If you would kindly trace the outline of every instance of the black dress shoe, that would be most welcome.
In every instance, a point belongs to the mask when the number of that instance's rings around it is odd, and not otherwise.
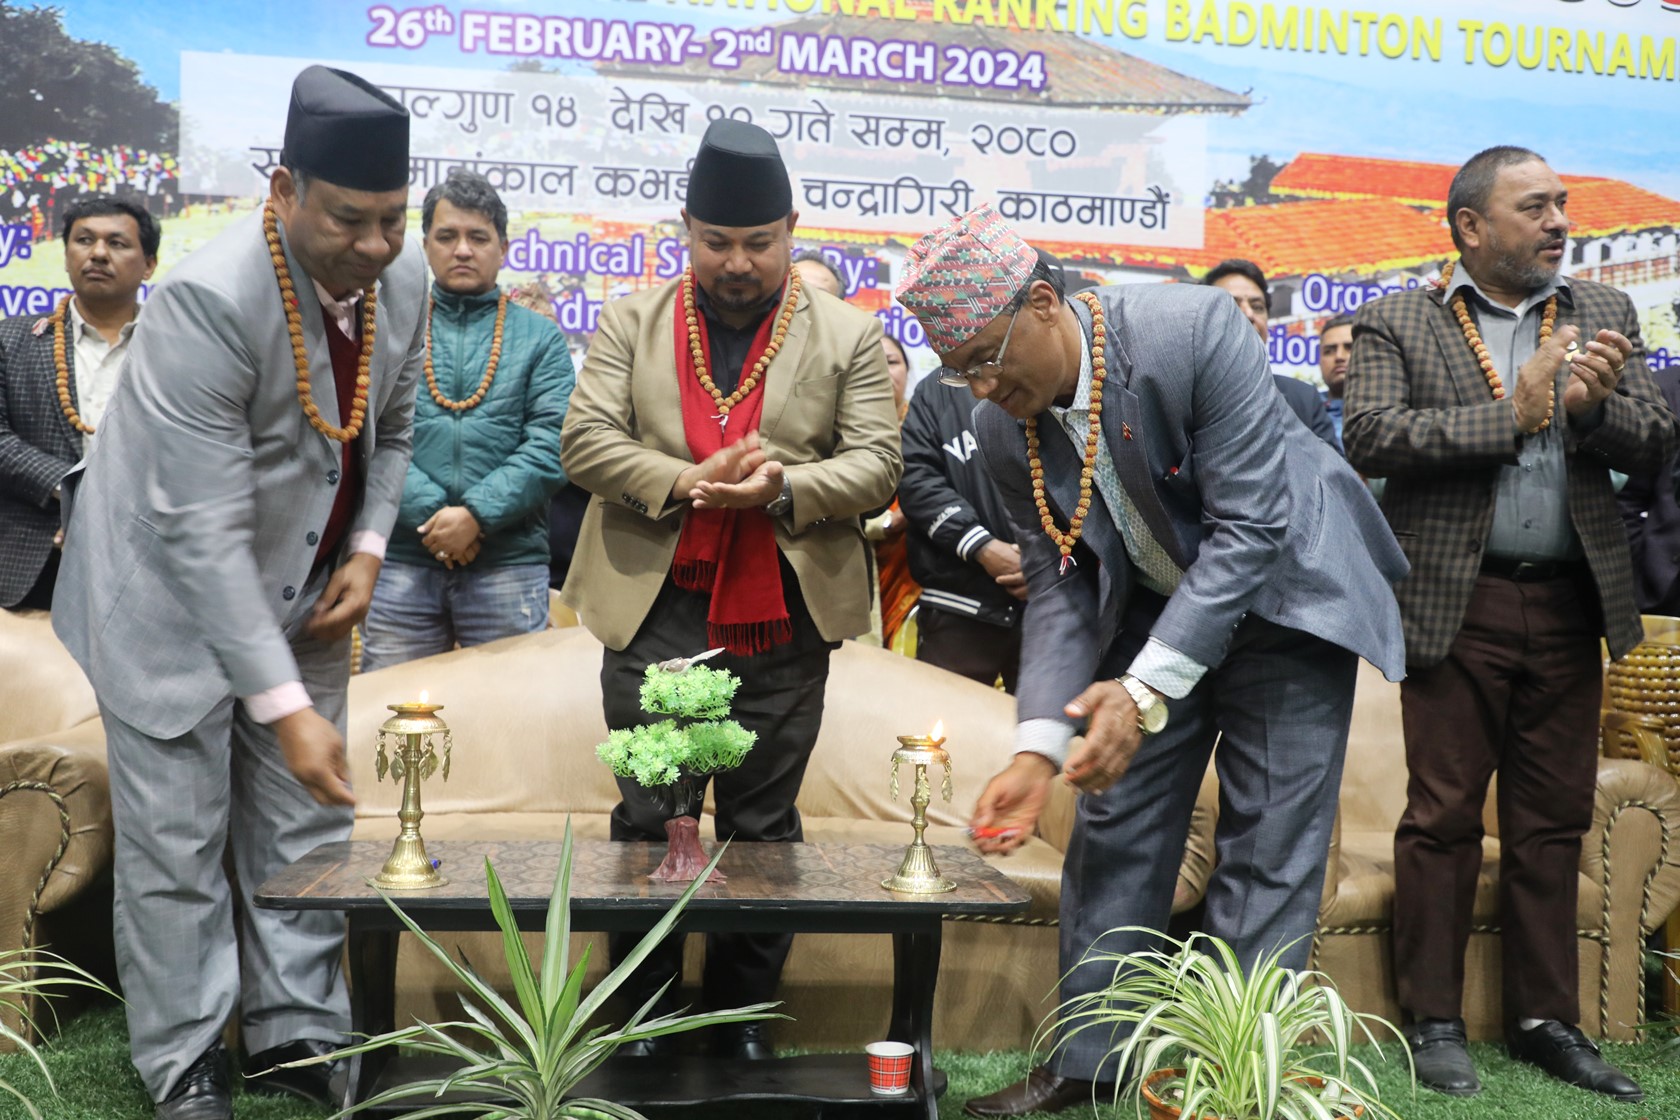
[[[1480,1092],[1482,1087],[1468,1053],[1465,1025],[1461,1018],[1420,1020],[1403,1028],[1403,1035],[1411,1052],[1418,1082],[1429,1089],[1451,1096],[1471,1096]]]
[[[227,1065],[227,1051],[218,1043],[206,1051],[190,1065],[165,1098],[155,1106],[155,1120],[232,1120],[231,1093]]]
[[[1515,1029],[1507,1037],[1507,1048],[1513,1058],[1533,1065],[1559,1080],[1624,1101],[1635,1102],[1645,1099],[1643,1092],[1637,1083],[1604,1060],[1598,1049],[1578,1027],[1547,1019],[1529,1030]]]
[[[246,1059],[244,1067],[247,1090],[256,1093],[290,1096],[329,1106],[339,1103],[342,1092],[335,1093],[332,1079],[342,1062],[332,1062],[290,1069],[275,1069],[281,1064],[305,1060],[333,1052],[339,1045],[317,1040],[296,1040],[252,1054]]]
[[[667,1035],[653,1038],[636,1040],[618,1046],[613,1052],[613,1057],[648,1058],[668,1058],[674,1056],[676,1049],[676,1035]]]
[[[767,1029],[764,1023],[757,1021],[723,1024],[713,1028],[711,1049],[714,1056],[745,1060],[765,1060],[774,1058],[775,1054],[769,1043]]]
[[[983,1118],[1019,1116],[1035,1112],[1054,1113],[1076,1105],[1090,1106],[1093,1098],[1100,1102],[1113,1099],[1113,1085],[1059,1076],[1043,1065],[1030,1070],[1025,1079],[990,1095],[970,1099],[963,1108],[966,1115]]]

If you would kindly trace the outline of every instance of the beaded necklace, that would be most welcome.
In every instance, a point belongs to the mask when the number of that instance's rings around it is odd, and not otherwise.
[[[1060,549],[1063,571],[1071,561],[1071,553],[1081,536],[1084,521],[1092,501],[1094,470],[1101,438],[1102,392],[1106,374],[1104,314],[1100,301],[1089,292],[1078,292],[1075,296],[1087,304],[1092,314],[1092,378],[1089,397],[1089,423],[1079,482],[1079,497],[1067,531],[1063,532],[1057,526],[1047,501],[1036,418],[1027,419],[1025,429],[1033,497],[1044,531]]]
[[[54,332],[53,355],[55,364],[57,397],[64,415],[74,429],[85,435],[95,435],[95,429],[84,422],[75,408],[70,391],[70,376],[67,355],[66,337],[68,333],[67,312],[71,297],[67,295],[62,297],[51,318],[52,328]]]
[[[1461,289],[1453,296],[1452,308],[1467,342],[1480,367],[1495,400],[1505,399],[1505,391],[1501,377],[1495,369],[1490,355],[1468,310],[1465,290]],[[1544,304],[1539,332],[1539,341],[1542,345],[1551,338],[1558,310],[1558,296],[1555,291]],[[1555,380],[1548,393],[1548,404],[1545,416],[1528,434],[1536,434],[1549,426],[1555,410],[1556,393]],[[1443,290],[1449,286],[1456,262],[1448,262],[1439,282]]]
[[[698,380],[717,405],[720,419],[726,420],[729,412],[756,388],[765,371],[783,344],[802,287],[799,270],[789,269],[786,294],[771,337],[749,374],[741,380],[735,391],[726,397],[716,386],[708,371],[706,354],[702,345],[694,289],[695,282],[692,268],[683,273],[680,291],[691,355]]]
[[[504,326],[509,300],[505,290],[499,297],[487,369],[475,392],[464,401],[453,401],[444,396],[438,386],[434,371],[432,353],[432,315],[434,302],[428,294],[425,346],[424,368],[427,386],[434,401],[445,409],[458,412],[470,410],[483,401],[495,375],[501,354]]]
[[[310,382],[310,364],[304,339],[297,295],[279,236],[277,215],[271,201],[264,204],[264,232],[282,299],[297,377],[296,388],[301,407],[311,427],[329,438],[342,443],[353,442],[360,433],[365,418],[370,382],[371,358],[375,343],[377,290],[371,286],[364,295],[362,314],[362,341],[357,366],[356,384],[348,423],[343,428],[330,426],[321,416],[312,398]]]

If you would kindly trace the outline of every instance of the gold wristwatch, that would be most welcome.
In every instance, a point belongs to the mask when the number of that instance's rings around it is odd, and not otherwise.
[[[1133,699],[1138,712],[1138,726],[1145,735],[1157,734],[1167,725],[1168,711],[1166,703],[1139,679],[1126,673],[1117,679]]]

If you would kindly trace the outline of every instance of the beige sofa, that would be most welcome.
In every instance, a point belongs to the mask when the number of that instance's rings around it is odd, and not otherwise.
[[[350,694],[350,757],[361,802],[355,835],[372,840],[395,836],[396,788],[372,778],[373,736],[390,703],[428,691],[443,704],[457,743],[452,779],[425,787],[428,837],[557,837],[568,812],[581,836],[604,836],[615,787],[592,749],[604,736],[598,687],[599,645],[580,628],[566,628],[411,663],[353,679]],[[986,779],[1011,753],[1012,703],[1002,694],[891,654],[847,643],[834,658],[823,730],[800,798],[809,839],[907,840],[908,805],[887,799],[888,759],[896,735],[946,721],[955,768],[955,800],[930,807],[933,843],[963,843],[962,821]],[[62,939],[73,928],[87,928],[110,870],[110,830],[101,727],[96,718],[0,747],[0,844],[15,855],[0,872],[0,948]],[[1582,859],[1582,1010],[1586,1027],[1623,1037],[1642,1016],[1639,959],[1644,933],[1659,926],[1680,895],[1680,846],[1665,843],[1680,825],[1680,797],[1668,775],[1638,762],[1608,759],[1600,769],[1598,813]],[[1337,841],[1331,855],[1315,958],[1358,1008],[1395,1015],[1388,934],[1392,914],[1391,839],[1405,794],[1396,687],[1362,665]],[[1028,886],[1036,902],[1027,917],[1007,924],[947,923],[935,1035],[944,1047],[1023,1047],[1044,1011],[1056,976],[1056,898],[1074,800],[1061,790],[1029,848],[998,865]],[[804,1045],[850,1045],[878,1033],[885,1021],[890,954],[883,938],[810,936],[797,940],[783,991],[796,1022],[781,1029],[783,1040]],[[1499,978],[1495,937],[1484,928],[1472,939],[1466,1014],[1479,1036],[1497,1032]],[[401,1014],[454,1015],[444,975],[405,944],[399,974]],[[1178,909],[1197,901],[1206,880],[1216,789],[1209,779],[1180,875]],[[73,716],[87,685],[70,665],[13,702]],[[20,648],[19,637],[0,628],[0,686],[64,651]],[[1494,925],[1491,861],[1478,900],[1479,927]],[[489,939],[468,938],[469,954],[488,973],[498,954]],[[39,625],[33,641],[52,641]]]
[[[446,654],[351,679],[349,737],[353,776],[360,800],[354,836],[365,840],[395,837],[398,790],[374,779],[373,745],[388,704],[430,691],[454,732],[455,752],[450,781],[434,777],[424,789],[428,838],[558,838],[569,814],[577,836],[604,837],[617,789],[593,748],[605,738],[598,681],[601,646],[585,631],[575,626]],[[908,804],[888,797],[889,759],[897,734],[924,731],[943,718],[954,763],[954,801],[930,806],[930,843],[965,844],[964,822],[986,779],[1007,762],[1012,750],[1013,704],[1007,695],[881,650],[845,643],[833,658],[823,728],[799,799],[808,840],[909,841]],[[0,747],[0,765],[47,789],[38,796],[0,795],[0,845],[18,837],[24,856],[0,875],[0,947],[59,938],[53,919],[109,874],[111,843],[102,728],[97,718]],[[1055,920],[1063,849],[1072,823],[1073,797],[1059,790],[1039,836],[999,866],[1026,886],[1035,900],[1030,914],[1006,923],[947,923],[935,1035],[946,1046],[981,1049],[1028,1044],[1058,975]],[[798,1021],[778,1029],[783,1042],[807,1046],[850,1045],[878,1036],[885,1024],[891,980],[889,943],[882,937],[808,936],[797,939],[783,985],[788,1011]],[[404,939],[399,966],[399,1015],[457,1015],[445,973]],[[1188,854],[1178,888],[1181,907],[1198,901],[1207,876],[1210,804],[1201,815],[1203,841]],[[458,939],[478,967],[499,977],[497,944],[490,937],[466,935]]]

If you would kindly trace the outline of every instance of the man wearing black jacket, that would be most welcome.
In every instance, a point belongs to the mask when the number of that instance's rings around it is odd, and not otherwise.
[[[965,389],[946,386],[929,376],[918,385],[901,429],[905,471],[899,487],[900,508],[909,522],[908,545],[911,572],[923,588],[920,602],[917,658],[989,685],[1001,675],[1008,690],[1014,692],[1019,660],[1022,612],[1027,592],[1013,531],[1000,498],[983,465],[972,429],[973,396]]]

